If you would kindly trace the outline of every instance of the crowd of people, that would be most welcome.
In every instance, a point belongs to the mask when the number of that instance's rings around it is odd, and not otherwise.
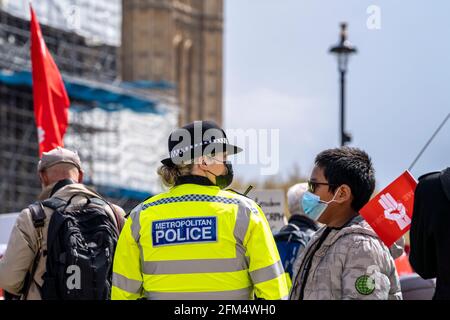
[[[233,182],[233,169],[228,157],[243,151],[240,147],[230,144],[223,129],[210,121],[196,121],[172,132],[168,139],[169,158],[163,159],[157,173],[169,190],[145,200],[126,215],[123,210],[83,184],[83,169],[78,153],[59,147],[44,153],[37,168],[43,189],[37,201],[21,211],[13,228],[5,254],[0,260],[0,284],[9,299],[33,300],[50,299],[134,300],[139,299],[159,300],[166,299],[206,300],[210,299],[249,300],[253,299],[328,300],[356,299],[401,300],[403,296],[395,259],[402,255],[405,241],[402,237],[389,249],[359,213],[375,191],[375,172],[369,155],[361,149],[346,147],[325,150],[317,155],[308,181],[292,186],[287,194],[290,217],[287,225],[276,234],[272,233],[264,213],[256,203],[244,195],[227,188]],[[430,173],[420,178],[416,191],[410,239],[410,262],[415,271],[424,279],[436,278],[435,299],[450,299],[450,239],[447,230],[450,225],[450,167],[440,172]]]

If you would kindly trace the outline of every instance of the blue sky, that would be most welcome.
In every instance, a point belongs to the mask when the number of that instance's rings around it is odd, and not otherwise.
[[[227,129],[245,128],[266,129],[280,129],[280,174],[286,174],[296,162],[304,175],[309,175],[315,155],[326,148],[335,147],[339,145],[338,110],[338,77],[336,59],[327,52],[330,46],[338,42],[339,22],[348,21],[349,40],[360,50],[350,61],[347,82],[347,105],[346,128],[353,136],[352,146],[363,148],[372,156],[377,176],[377,188],[382,188],[406,170],[425,143],[450,110],[450,1],[412,1],[388,0],[376,1],[350,0],[340,1],[306,0],[225,0],[225,97],[224,122]],[[450,122],[448,122],[416,165],[412,172],[416,178],[429,171],[440,170],[450,165]],[[245,179],[259,178],[260,165],[236,165],[236,175]],[[366,11],[371,4],[380,7],[380,30],[370,30],[366,24],[370,15]]]

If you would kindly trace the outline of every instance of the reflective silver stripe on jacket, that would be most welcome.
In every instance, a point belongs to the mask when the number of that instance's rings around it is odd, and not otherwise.
[[[140,221],[140,217],[143,205],[142,203],[141,203],[133,209],[130,215],[130,218],[132,222],[131,225],[131,233],[139,248],[140,254],[141,268],[141,272],[144,273],[143,269],[144,267],[142,263],[142,261],[144,261],[143,251],[142,246],[140,242],[140,232],[141,228]]]
[[[130,215],[130,218],[132,222],[131,227],[131,229],[132,235],[136,242],[139,243],[141,226],[140,225],[140,216],[143,206],[143,204],[141,203],[133,209]]]
[[[281,261],[277,261],[277,262],[267,267],[256,270],[250,272],[250,276],[254,284],[256,284],[274,279],[278,277],[284,273],[284,269],[282,264]]]
[[[252,293],[253,291],[251,287],[246,288],[242,289],[227,291],[201,292],[150,292],[146,291],[145,296],[150,300],[246,300],[253,299]]]
[[[124,276],[117,273],[113,273],[112,278],[112,285],[130,293],[140,293],[142,288],[142,283],[141,281],[129,279]]]
[[[223,258],[221,259],[205,259],[183,260],[155,261],[145,261],[143,269],[145,274],[177,274],[200,273],[207,273],[230,272],[245,270],[247,269],[246,261],[241,258]]]

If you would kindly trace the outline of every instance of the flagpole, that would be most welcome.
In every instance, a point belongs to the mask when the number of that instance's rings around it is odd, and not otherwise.
[[[437,129],[425,145],[410,166],[408,170],[411,171],[411,170],[422,155],[426,149],[435,137],[445,124],[450,117],[450,113],[449,113],[444,120]]]

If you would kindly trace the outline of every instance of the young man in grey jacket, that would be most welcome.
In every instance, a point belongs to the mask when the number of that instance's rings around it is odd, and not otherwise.
[[[305,213],[313,219],[325,225],[317,232],[301,255],[294,263],[294,279],[289,299],[296,300],[323,300],[364,299],[402,299],[401,290],[393,258],[388,249],[358,212],[369,200],[374,190],[375,184],[374,171],[370,158],[364,151],[354,148],[343,147],[324,151],[317,156],[309,183],[309,191],[304,195],[302,203]]]

